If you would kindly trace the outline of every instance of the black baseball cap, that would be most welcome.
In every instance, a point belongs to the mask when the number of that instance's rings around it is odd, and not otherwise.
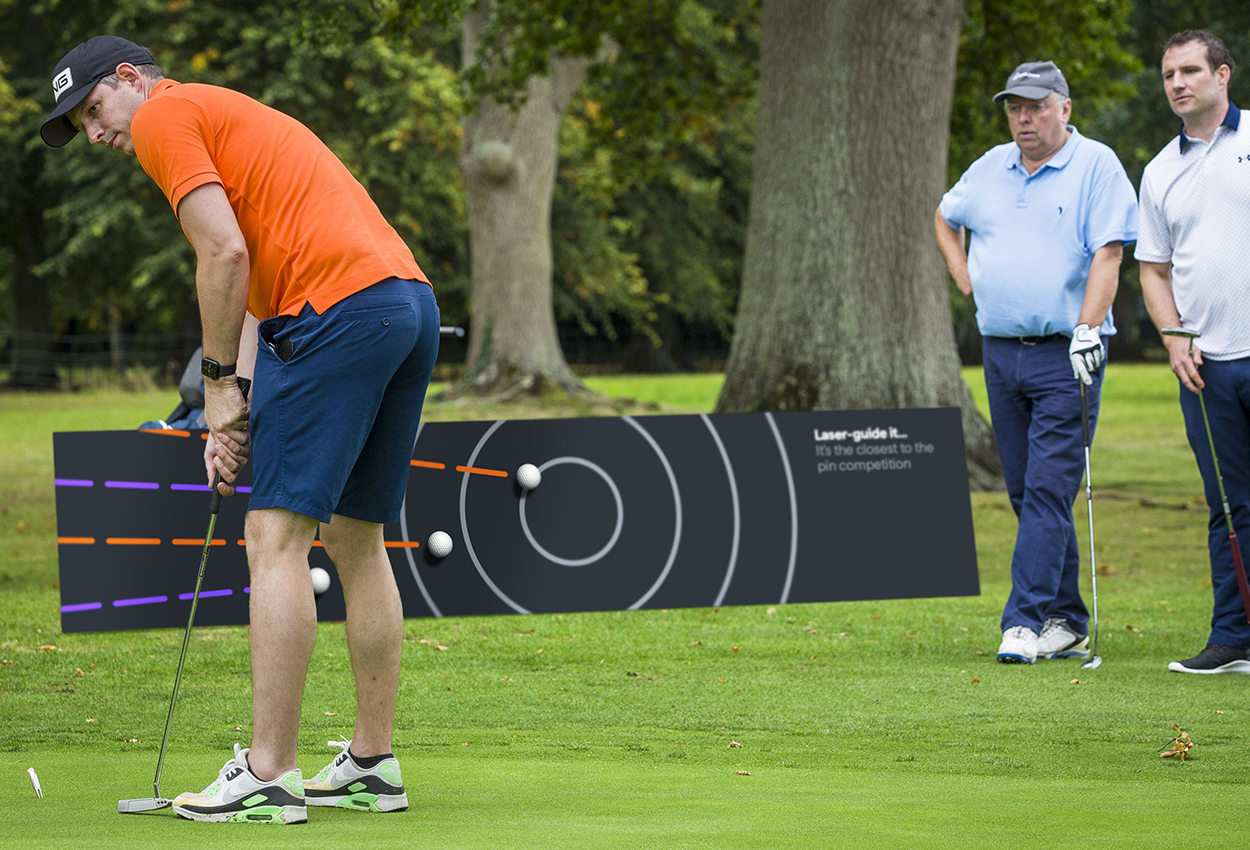
[[[79,132],[65,116],[82,102],[101,79],[115,72],[118,65],[125,62],[135,65],[152,64],[154,60],[150,51],[123,38],[103,34],[80,44],[68,53],[55,68],[52,81],[56,105],[41,127],[41,138],[51,147],[62,147]]]
[[[1005,90],[998,93],[993,97],[993,103],[999,103],[1011,94],[1030,100],[1044,100],[1052,91],[1064,97],[1069,97],[1069,89],[1065,77],[1057,66],[1052,61],[1024,63],[1018,66],[1008,78]]]

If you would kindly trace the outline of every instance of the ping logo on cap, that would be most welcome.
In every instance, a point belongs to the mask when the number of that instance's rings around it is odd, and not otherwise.
[[[1017,80],[1023,78],[1040,78],[1042,74],[1026,71],[1020,71],[1013,75],[1012,80]]]
[[[60,96],[73,85],[73,78],[71,68],[67,67],[55,76],[52,83],[53,87],[55,100],[59,101]]]

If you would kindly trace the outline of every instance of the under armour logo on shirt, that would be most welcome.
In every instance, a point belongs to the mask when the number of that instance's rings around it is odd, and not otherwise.
[[[55,100],[59,101],[59,97],[74,84],[71,69],[67,67],[55,76],[52,82],[53,86]]]

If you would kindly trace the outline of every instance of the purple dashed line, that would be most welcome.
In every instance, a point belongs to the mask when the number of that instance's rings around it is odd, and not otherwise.
[[[240,486],[236,488],[236,492],[241,493],[250,494],[252,491],[252,487],[248,486]]]
[[[207,485],[193,484],[183,484],[175,483],[170,485],[170,490],[182,491],[211,492],[211,487]]]
[[[61,606],[61,612],[66,613],[100,609],[102,606],[102,602],[92,602],[88,603],[81,603]]]
[[[118,481],[105,481],[104,487],[109,488],[134,489],[159,489],[159,484],[154,482],[140,482]]]
[[[157,596],[127,599],[113,600],[113,607],[122,607],[147,604],[162,603],[168,601],[168,596]]]
[[[227,596],[232,595],[232,589],[221,589],[223,590],[201,591],[200,598],[207,598]],[[192,600],[194,593],[184,593],[179,595],[179,599],[183,601]]]
[[[57,478],[53,480],[56,486],[78,487],[90,487],[94,486],[94,482],[92,480],[80,479],[65,479]]]

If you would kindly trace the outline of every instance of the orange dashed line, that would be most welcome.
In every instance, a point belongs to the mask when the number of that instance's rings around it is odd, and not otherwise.
[[[188,438],[191,436],[190,432],[186,430],[172,429],[140,429],[143,433],[157,434],[169,436],[174,436]]]
[[[490,469],[461,466],[455,466],[456,471],[474,474],[480,474],[498,477],[508,477],[509,473],[503,471]]]
[[[315,540],[312,544],[313,547],[322,547],[324,546],[323,542],[319,540]]]
[[[176,538],[171,540],[171,545],[184,546],[197,546],[202,547],[204,544],[204,539],[188,539]],[[222,546],[226,544],[226,540],[214,538],[211,545],[216,546]]]
[[[57,540],[58,544],[67,544],[90,545],[95,543],[95,537],[58,537]]]
[[[201,439],[207,441],[208,435],[206,431],[205,433],[201,434]]]
[[[410,465],[414,467],[419,467],[435,469],[445,469],[446,465],[442,463],[416,460],[411,460]]]
[[[241,547],[246,545],[246,541],[244,539],[240,539],[237,541],[237,545]]]
[[[161,541],[157,538],[111,538],[106,538],[106,544],[111,545],[159,545]]]
[[[393,542],[389,541],[384,544],[386,548],[418,548],[420,544],[416,542]]]

